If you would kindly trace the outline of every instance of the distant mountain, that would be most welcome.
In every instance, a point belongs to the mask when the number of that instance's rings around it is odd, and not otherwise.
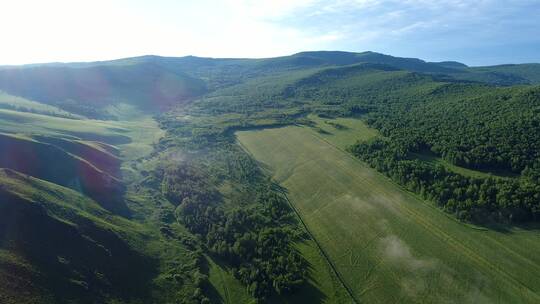
[[[452,61],[438,62],[427,62],[420,59],[396,57],[373,52],[311,51],[282,57],[259,59],[203,58],[194,56],[176,57],[145,56],[106,61],[83,63],[57,63],[4,67],[0,68],[0,89],[10,94],[53,105],[73,113],[95,118],[107,117],[106,111],[99,110],[111,104],[122,103],[134,104],[145,110],[160,111],[168,109],[175,105],[187,103],[209,92],[257,78],[281,74],[290,71],[352,65],[363,63],[377,64],[412,72],[441,75],[451,79],[486,83],[496,85],[533,84],[540,83],[540,64],[505,65],[486,67],[469,67],[464,64]]]
[[[520,84],[540,84],[540,64],[536,63],[529,64],[518,64],[502,65],[482,67],[474,67],[466,69],[469,73],[463,75],[461,79],[469,79],[484,82],[507,85]]]
[[[201,80],[190,76],[180,71],[164,68],[151,62],[141,62],[136,64],[116,65],[108,63],[98,64],[87,67],[73,67],[69,65],[59,66],[42,66],[22,68],[0,69],[0,86],[4,91],[41,102],[58,106],[76,114],[89,114],[85,110],[85,106],[100,107],[122,102],[133,104],[148,109],[163,109],[175,104],[183,103],[206,92],[206,84]]]
[[[445,61],[441,62],[432,62],[432,63],[443,67],[455,69],[460,69],[467,68],[468,66],[462,63],[454,61]]]

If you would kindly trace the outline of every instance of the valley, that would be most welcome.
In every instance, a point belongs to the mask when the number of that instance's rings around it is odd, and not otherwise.
[[[0,68],[0,303],[96,303],[119,304],[158,303],[345,303],[536,303],[540,301],[540,227],[540,136],[540,67],[534,64],[471,67],[455,62],[431,62],[370,52],[303,52],[288,56],[260,59],[143,56],[102,62],[48,64]]]

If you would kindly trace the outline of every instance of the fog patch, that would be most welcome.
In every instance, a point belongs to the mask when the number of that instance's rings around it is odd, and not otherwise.
[[[404,267],[412,271],[435,268],[436,264],[436,261],[431,259],[427,260],[414,257],[409,246],[395,235],[391,235],[384,238],[380,241],[383,252],[383,256],[387,262]]]
[[[490,304],[495,302],[493,301],[484,295],[482,291],[480,289],[475,287],[467,294],[463,302],[463,303],[478,304]]]
[[[430,295],[433,282],[433,276],[437,274],[438,264],[437,260],[433,259],[422,259],[414,256],[409,246],[398,237],[394,235],[390,235],[380,240],[379,244],[384,263],[388,265],[405,270],[406,272],[400,279],[399,283],[402,291],[406,296],[413,298],[422,298]]]
[[[359,197],[350,194],[346,194],[342,196],[341,200],[347,203],[348,203],[354,207],[362,210],[363,211],[370,211],[374,209],[374,206],[367,201],[359,198]]]

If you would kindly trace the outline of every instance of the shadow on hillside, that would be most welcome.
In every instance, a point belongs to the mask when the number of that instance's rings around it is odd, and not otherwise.
[[[32,283],[30,287],[24,281],[20,281],[21,286],[14,286],[22,292],[29,288],[49,291],[54,303],[104,303],[113,298],[129,302],[151,300],[152,280],[159,270],[157,261],[138,252],[117,234],[86,217],[59,209],[54,211],[54,216],[49,214],[50,210],[39,204],[28,201],[5,191],[0,191],[0,247],[18,256],[23,257],[36,272],[23,268],[13,275],[18,278],[28,277]]]
[[[212,303],[226,303],[224,299],[218,291],[214,285],[209,282],[206,283],[204,287],[204,291],[205,295],[207,295],[211,302]],[[206,275],[210,277],[210,260],[209,262],[210,257],[205,256],[204,260],[203,261],[200,266],[201,272]],[[214,258],[212,260],[215,262]]]
[[[510,234],[514,233],[515,229],[523,230],[540,233],[540,223],[531,222],[529,223],[525,223],[507,224],[497,223],[477,224],[481,227],[483,227],[486,229],[494,231],[501,233]]]
[[[306,280],[298,289],[291,293],[286,295],[279,295],[275,294],[269,299],[268,303],[282,303],[286,302],[293,303],[314,303],[312,304],[326,303],[328,297],[323,293],[320,290],[316,285],[318,283],[312,274],[315,270],[312,263],[304,259],[306,264],[307,272]],[[301,255],[301,253],[297,250],[295,251]],[[288,301],[284,301],[285,298]]]

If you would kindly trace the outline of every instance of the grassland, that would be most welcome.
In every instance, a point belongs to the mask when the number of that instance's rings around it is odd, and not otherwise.
[[[209,279],[211,286],[209,294],[214,303],[232,304],[235,303],[253,303],[255,300],[249,295],[244,287],[232,275],[226,268],[219,265],[210,258],[207,258],[209,270],[208,268]]]
[[[2,249],[11,248],[0,255],[0,294],[7,297],[1,303],[56,303],[53,294],[62,291],[62,298],[72,298],[76,294],[81,301],[93,298],[98,300],[101,295],[85,292],[81,287],[95,284],[101,290],[107,290],[106,284],[114,284],[121,289],[137,286],[141,288],[149,284],[151,272],[146,273],[151,267],[151,261],[145,258],[139,258],[126,244],[143,249],[145,245],[140,242],[140,234],[147,233],[142,226],[107,212],[95,202],[75,191],[35,178],[5,169],[0,169],[0,181],[2,185],[0,189],[0,239],[8,243],[0,242]],[[140,264],[128,271],[117,263],[122,259]],[[93,273],[101,273],[102,282],[97,282]],[[111,257],[110,264],[104,263],[106,255]],[[140,290],[135,293],[141,295],[147,292]],[[113,280],[109,283],[103,283],[107,280]],[[121,236],[126,243],[117,237]]]
[[[373,130],[357,128],[334,130],[329,134],[318,132],[312,128],[295,126],[282,128],[237,132],[237,138],[244,148],[260,161],[287,190],[289,198],[315,238],[320,244],[358,301],[364,303],[538,303],[540,287],[540,258],[536,253],[539,249],[540,230],[529,227],[521,228],[513,227],[497,230],[481,229],[458,222],[428,203],[417,198],[342,150],[346,142],[373,136]]]
[[[413,153],[412,157],[420,160],[424,162],[433,166],[441,165],[453,172],[464,176],[476,178],[505,178],[516,177],[520,174],[513,173],[506,171],[500,170],[484,171],[474,170],[462,167],[452,164],[437,156],[431,153],[427,152],[425,153]]]
[[[135,112],[130,116],[118,121],[109,121],[86,119],[72,119],[39,114],[22,112],[11,110],[0,109],[0,132],[15,134],[33,134],[55,136],[59,136],[64,138],[77,139],[88,141],[98,141],[113,145],[121,146],[124,159],[129,160],[142,156],[151,152],[153,148],[152,145],[163,135],[163,131],[158,128],[156,121],[151,116]]]
[[[378,135],[377,131],[366,126],[361,120],[352,118],[344,118],[328,119],[320,117],[316,115],[308,115],[308,119],[314,122],[313,130],[317,132],[318,137],[326,141],[330,141],[334,145],[340,149],[344,149],[348,146],[357,141],[365,141]]]

